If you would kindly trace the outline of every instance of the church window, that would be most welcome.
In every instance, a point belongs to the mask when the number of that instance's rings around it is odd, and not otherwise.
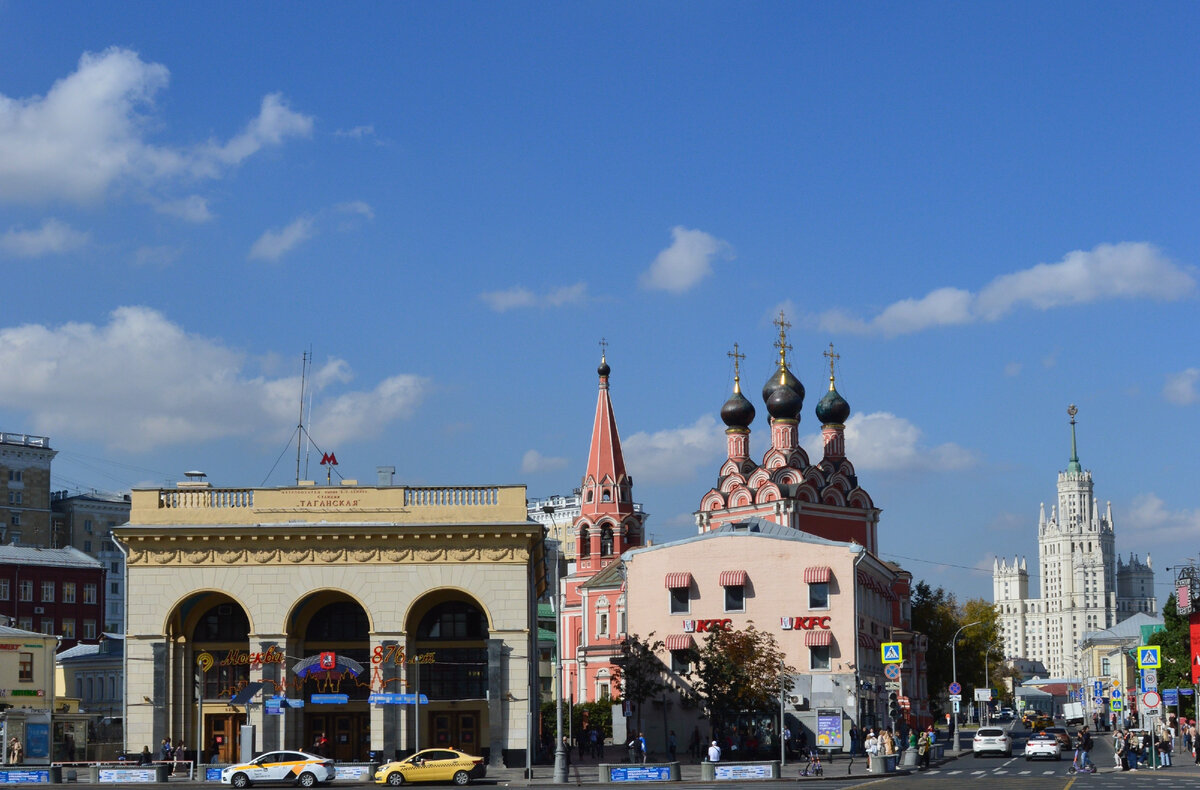
[[[606,525],[601,527],[600,536],[600,554],[603,556],[611,556],[613,553],[613,532],[610,526]]]
[[[580,526],[579,531],[579,556],[586,557],[590,556],[590,531],[586,523]]]
[[[593,502],[594,492],[589,489],[586,496],[586,501],[589,503]]]
[[[602,502],[610,502],[612,501],[610,488],[604,488],[602,495]]]

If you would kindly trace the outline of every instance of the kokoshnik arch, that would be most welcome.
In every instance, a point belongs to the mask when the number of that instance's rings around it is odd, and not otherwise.
[[[524,486],[442,487],[360,486],[348,481],[337,487],[306,485],[266,489],[216,489],[203,482],[133,492],[130,523],[115,532],[128,557],[128,597],[126,713],[128,749],[183,738],[191,749],[201,736],[206,757],[226,762],[237,757],[241,723],[257,725],[256,750],[308,748],[320,732],[328,736],[330,756],[340,760],[366,760],[371,750],[389,758],[398,752],[440,745],[489,756],[492,763],[524,764],[530,683],[530,614],[542,563],[541,525],[528,521]],[[233,693],[253,682],[264,686],[248,707],[228,705]],[[423,694],[429,704],[399,704],[402,694]]]

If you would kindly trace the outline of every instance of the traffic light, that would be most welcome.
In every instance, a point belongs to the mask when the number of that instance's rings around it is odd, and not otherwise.
[[[901,713],[897,691],[889,693],[889,714],[893,720],[899,720]]]

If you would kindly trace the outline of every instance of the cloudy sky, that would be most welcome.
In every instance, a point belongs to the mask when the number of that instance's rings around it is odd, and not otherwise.
[[[117,491],[177,481],[185,469],[202,468],[218,486],[284,485],[294,479],[302,353],[312,350],[307,421],[318,449],[336,451],[342,476],[372,482],[376,465],[394,465],[406,484],[525,483],[532,497],[570,491],[583,475],[601,339],[607,339],[614,402],[636,490],[657,541],[690,535],[693,509],[714,480],[725,446],[718,412],[733,383],[729,350],[740,344],[748,393],[755,394],[774,366],[772,318],[783,310],[791,323],[792,368],[809,390],[800,434],[815,448],[815,406],[829,375],[822,352],[835,344],[839,389],[852,406],[847,451],[882,513],[882,554],[963,595],[989,595],[992,558],[1035,553],[1035,517],[1069,458],[1068,403],[1079,404],[1079,456],[1116,516],[1120,552],[1152,553],[1165,600],[1169,567],[1196,553],[1200,514],[1193,446],[1200,427],[1200,359],[1197,354],[1200,85],[1196,5],[1040,4],[645,4],[459,3],[321,6],[285,4],[45,4],[19,1],[0,4],[0,261],[5,287],[0,322],[0,430],[51,436],[55,488]],[[766,449],[765,409],[758,400],[753,453]]]

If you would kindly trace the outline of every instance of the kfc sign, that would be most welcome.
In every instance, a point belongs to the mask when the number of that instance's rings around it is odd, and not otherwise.
[[[819,629],[830,630],[830,625],[831,617],[827,616],[822,616],[818,617],[781,617],[781,626],[783,630],[808,630]]]
[[[731,630],[731,619],[715,619],[683,620],[683,628],[685,633],[699,633]]]

